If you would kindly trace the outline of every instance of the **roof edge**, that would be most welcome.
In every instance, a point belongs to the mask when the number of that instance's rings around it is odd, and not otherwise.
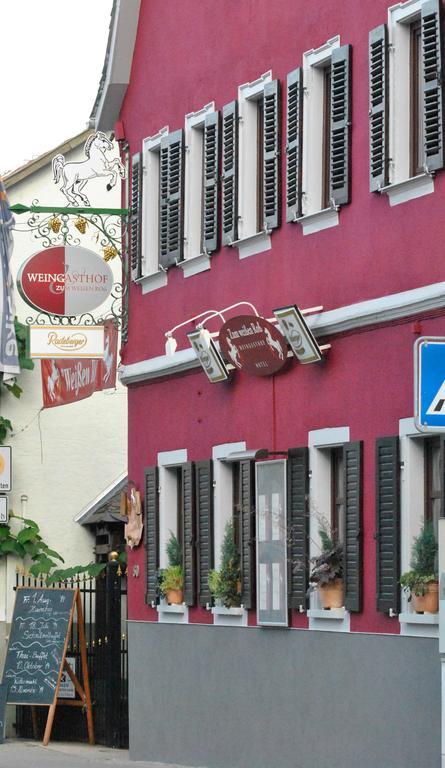
[[[54,154],[61,153],[63,154],[78,147],[84,143],[92,130],[88,127],[84,131],[65,141],[61,144],[51,149],[18,168],[3,175],[2,178],[6,188],[10,188],[17,184],[47,165],[51,163]]]

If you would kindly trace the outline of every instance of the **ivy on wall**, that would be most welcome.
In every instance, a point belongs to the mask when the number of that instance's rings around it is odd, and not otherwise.
[[[18,347],[18,356],[20,369],[32,370],[34,367],[34,362],[29,356],[29,327],[21,323],[15,318],[14,323],[16,336]],[[16,398],[20,398],[23,391],[17,382],[16,378],[11,379],[6,382],[1,375],[0,382],[3,387]],[[10,420],[0,415],[0,444],[3,444],[9,433],[13,431],[13,427]]]
[[[9,524],[0,524],[0,559],[11,553],[23,561],[29,559],[32,563],[28,570],[32,576],[45,578],[48,584],[57,581],[63,581],[83,573],[91,577],[95,577],[106,567],[106,563],[90,563],[86,565],[79,565],[61,569],[60,564],[64,562],[62,556],[46,544],[42,538],[38,524],[34,520],[17,515],[11,512]],[[11,524],[14,520],[22,524],[18,532],[13,531]]]

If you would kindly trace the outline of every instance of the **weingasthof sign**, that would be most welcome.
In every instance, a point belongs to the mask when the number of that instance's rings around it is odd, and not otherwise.
[[[263,318],[253,315],[243,315],[229,319],[222,327],[219,334],[219,340],[220,348],[226,360],[244,372],[257,376],[267,376],[275,373],[283,367],[287,359],[287,345],[282,335],[273,325]]]

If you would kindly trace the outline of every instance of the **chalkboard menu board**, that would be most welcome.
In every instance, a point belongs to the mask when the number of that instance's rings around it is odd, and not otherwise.
[[[74,607],[75,590],[19,588],[17,592],[6,659],[4,668],[3,683],[8,689],[7,702],[17,704],[51,705],[54,699],[60,670],[64,656],[65,644]]]

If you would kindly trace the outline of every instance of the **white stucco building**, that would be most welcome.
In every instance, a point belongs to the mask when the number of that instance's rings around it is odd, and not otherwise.
[[[94,393],[91,397],[74,403],[43,410],[40,361],[36,360],[34,370],[21,372],[18,382],[23,391],[21,398],[16,399],[2,388],[0,406],[1,414],[13,423],[13,435],[4,442],[13,446],[13,490],[10,496],[10,508],[35,520],[40,527],[43,540],[64,557],[66,565],[87,564],[95,559],[93,533],[74,520],[83,511],[94,504],[125,476],[127,451],[126,390],[117,381],[116,388]],[[51,161],[56,154],[62,153],[67,161],[84,161],[84,143],[91,131],[86,131],[10,174],[4,179],[10,204],[32,205],[33,200],[44,206],[66,206],[66,201],[53,179]],[[4,639],[13,604],[17,561],[10,557],[0,559],[0,667],[5,646]],[[85,191],[94,207],[120,207],[120,183],[108,192],[106,187],[109,177],[89,180]],[[27,257],[42,249],[43,245],[32,233],[14,231],[14,249],[11,263],[14,280],[21,265]],[[102,256],[101,243],[96,241],[97,230],[89,226],[85,234],[79,234],[80,244]],[[16,290],[15,295],[17,317],[24,324],[30,316],[38,314],[23,301]],[[118,257],[109,262],[116,282],[121,282],[121,264]],[[16,229],[23,229],[30,214],[16,215]],[[92,313],[98,317],[104,314],[105,304]],[[109,155],[118,156],[117,149]]]

